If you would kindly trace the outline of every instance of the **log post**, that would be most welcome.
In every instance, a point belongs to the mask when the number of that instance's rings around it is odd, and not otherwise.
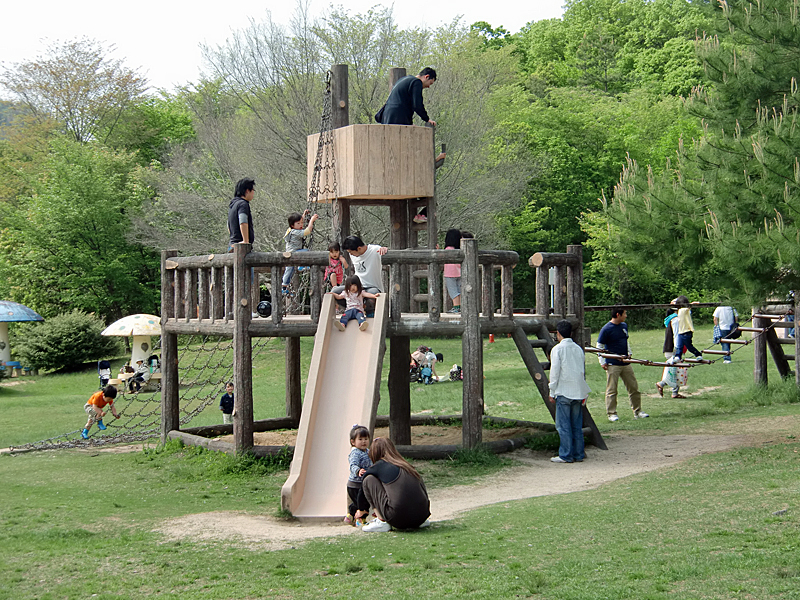
[[[185,316],[185,300],[184,296],[185,280],[185,271],[176,269],[174,271],[174,315],[175,319],[183,319]]]
[[[220,267],[212,267],[211,272],[211,291],[212,313],[212,320],[223,320],[225,317],[224,297],[224,268]]]
[[[567,266],[558,266],[555,268],[554,293],[554,299],[553,303],[554,315],[560,319],[565,318],[567,313],[566,283],[567,275]]]
[[[232,320],[235,308],[234,291],[234,270],[232,266],[224,268],[224,286],[225,308],[225,322]]]
[[[301,362],[300,337],[287,337],[285,353],[286,415],[292,422],[295,428],[299,426],[302,407],[301,386]]]
[[[177,256],[177,250],[162,251],[161,260],[161,288],[162,368],[161,419],[160,439],[162,444],[167,441],[167,434],[171,431],[180,429],[179,406],[179,386],[177,334],[166,331],[165,327],[168,320],[175,317],[175,283],[178,273],[177,269],[166,269],[166,263],[168,259]]]
[[[430,321],[437,324],[440,320],[440,315],[442,311],[442,305],[441,300],[443,295],[446,295],[442,288],[442,271],[439,263],[429,263],[428,268],[428,312]]]
[[[319,266],[313,265],[311,269],[310,284],[311,288],[309,292],[310,296],[310,312],[312,322],[319,323],[321,308],[323,297],[323,290],[326,288],[322,279],[323,274]]]
[[[235,402],[233,419],[234,447],[237,454],[251,452],[254,444],[253,434],[252,350],[249,330],[252,310],[250,298],[251,288],[251,270],[246,264],[246,257],[252,248],[251,244],[239,243],[234,245],[234,295],[235,299],[233,333],[233,366],[235,393]]]
[[[348,65],[344,64],[332,65],[331,72],[332,129],[349,126],[349,76]],[[333,213],[332,218],[333,239],[342,244],[343,240],[350,235],[350,207],[349,200],[337,199],[333,199],[332,208]]]
[[[800,313],[800,291],[796,291],[794,298],[793,317],[795,325],[794,333],[795,343],[795,359],[794,363],[795,369],[795,377],[796,385],[800,388],[800,337],[797,325],[797,318]]]
[[[186,286],[184,290],[185,294],[185,319],[187,323],[192,319],[198,317],[198,269],[194,268],[190,268],[185,270],[186,276]]]
[[[768,381],[767,360],[767,350],[766,335],[762,333],[755,333],[753,342],[754,354],[754,382],[758,385],[767,385]],[[753,328],[764,328],[769,325],[769,321],[761,317],[753,317]],[[757,314],[754,308],[753,315]]]
[[[573,330],[573,338],[576,343],[582,347],[589,341],[584,338],[585,317],[584,302],[584,293],[582,251],[582,245],[568,245],[567,252],[575,256],[575,265],[568,265],[567,276],[567,292],[569,305],[567,309],[568,313],[574,314],[580,325]]]
[[[482,342],[478,309],[478,296],[480,292],[478,265],[477,239],[461,239],[461,248],[464,253],[461,275],[462,287],[461,319],[464,326],[464,332],[462,340],[463,382],[462,417],[462,444],[464,448],[473,448],[482,442],[482,425],[483,403],[482,391],[483,377],[483,363]]]
[[[390,369],[388,378],[389,400],[390,405],[389,414],[389,424],[390,438],[395,445],[411,445],[411,418],[409,374],[410,336],[395,336],[390,339]]]
[[[536,314],[545,317],[549,316],[549,272],[547,264],[536,267],[536,307],[535,305]]]
[[[273,324],[278,324],[282,323],[284,300],[281,283],[282,279],[282,269],[278,266],[271,266],[271,276],[272,320]]]
[[[210,269],[200,268],[198,271],[198,318],[202,320],[210,318]]]
[[[404,249],[408,247],[408,212],[406,203],[402,202],[395,202],[390,205],[390,218],[391,222],[390,237],[390,247],[393,249]],[[393,274],[393,280],[401,286],[397,297],[399,302],[399,308],[400,312],[408,312],[411,306],[410,302],[411,296],[410,270],[409,265],[402,265],[398,272]]]
[[[501,268],[501,310],[503,315],[509,317],[513,317],[513,273],[512,266],[508,265],[503,265]]]
[[[401,276],[402,264],[396,263],[391,265],[390,270],[390,318],[391,322],[396,323],[400,321],[401,316],[402,298]]]

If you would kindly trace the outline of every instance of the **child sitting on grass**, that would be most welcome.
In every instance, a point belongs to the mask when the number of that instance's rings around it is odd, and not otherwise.
[[[374,294],[364,291],[360,280],[358,276],[354,275],[346,279],[344,289],[341,293],[330,292],[337,300],[346,300],[346,309],[340,320],[334,322],[336,327],[341,331],[345,331],[347,323],[353,319],[358,320],[360,331],[365,331],[368,325],[364,310],[364,298],[370,298],[374,299],[378,298],[379,294]]]
[[[357,511],[357,499],[362,487],[362,481],[365,471],[373,465],[369,457],[368,451],[371,438],[367,427],[356,424],[351,428],[350,435],[351,450],[348,457],[350,472],[347,484],[347,491],[350,503],[344,522],[354,526],[363,525],[365,521],[366,513]]]

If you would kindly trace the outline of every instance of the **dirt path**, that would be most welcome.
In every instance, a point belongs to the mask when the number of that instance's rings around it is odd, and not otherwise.
[[[757,439],[751,435],[693,435],[643,436],[613,434],[605,436],[610,450],[601,451],[588,447],[586,462],[565,465],[552,463],[548,460],[552,453],[521,450],[511,455],[523,464],[506,470],[475,485],[452,487],[430,491],[432,522],[451,519],[468,510],[495,503],[501,498],[505,501],[592,489],[605,483],[631,475],[670,466],[692,457],[756,443]],[[183,539],[215,541],[225,540],[234,545],[265,550],[275,550],[294,547],[312,538],[362,534],[359,530],[341,524],[285,522],[273,517],[232,512],[215,512],[189,515],[164,522],[156,530],[170,539]]]

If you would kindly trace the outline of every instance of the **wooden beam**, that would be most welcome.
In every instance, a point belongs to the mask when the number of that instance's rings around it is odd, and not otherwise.
[[[411,418],[409,374],[410,360],[410,338],[406,336],[395,336],[390,338],[390,366],[388,382],[390,410],[389,421],[390,439],[396,444],[411,444]]]
[[[478,309],[480,289],[477,254],[477,239],[461,239],[461,246],[464,256],[461,274],[462,289],[461,320],[464,325],[464,333],[462,339],[463,387],[462,414],[463,414],[462,443],[465,448],[473,448],[482,442],[482,430],[483,398],[482,394],[483,380],[483,352]]]
[[[240,453],[251,452],[254,444],[253,435],[253,400],[252,377],[252,351],[251,338],[248,330],[251,320],[252,309],[250,299],[250,269],[246,264],[246,255],[251,249],[251,244],[239,243],[234,245],[234,296],[233,365],[235,392],[235,402],[233,419],[235,452]]]
[[[173,250],[162,251],[161,262],[161,289],[162,337],[161,341],[162,375],[161,410],[160,437],[162,444],[166,442],[170,431],[179,429],[180,425],[179,404],[179,384],[177,334],[164,331],[164,325],[167,320],[175,317],[175,296],[174,286],[176,279],[176,271],[166,269],[166,262],[177,255],[177,251]]]
[[[286,337],[285,360],[285,378],[286,390],[285,394],[286,408],[286,416],[294,423],[292,427],[297,428],[299,425],[302,408],[301,381],[301,358],[300,337]]]
[[[754,355],[754,380],[757,385],[767,385],[768,381],[767,356],[767,348],[766,337],[763,335],[758,335],[753,339]],[[768,320],[762,316],[753,316],[753,326],[765,328],[768,324]]]

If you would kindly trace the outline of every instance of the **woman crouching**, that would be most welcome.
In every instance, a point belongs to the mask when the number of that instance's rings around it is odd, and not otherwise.
[[[430,504],[426,489],[420,475],[399,453],[390,439],[378,437],[374,439],[369,451],[373,466],[366,470],[362,482],[362,489],[359,494],[357,518],[366,515],[372,506],[378,518],[362,527],[364,532],[389,532],[392,528],[411,529],[429,526]]]

